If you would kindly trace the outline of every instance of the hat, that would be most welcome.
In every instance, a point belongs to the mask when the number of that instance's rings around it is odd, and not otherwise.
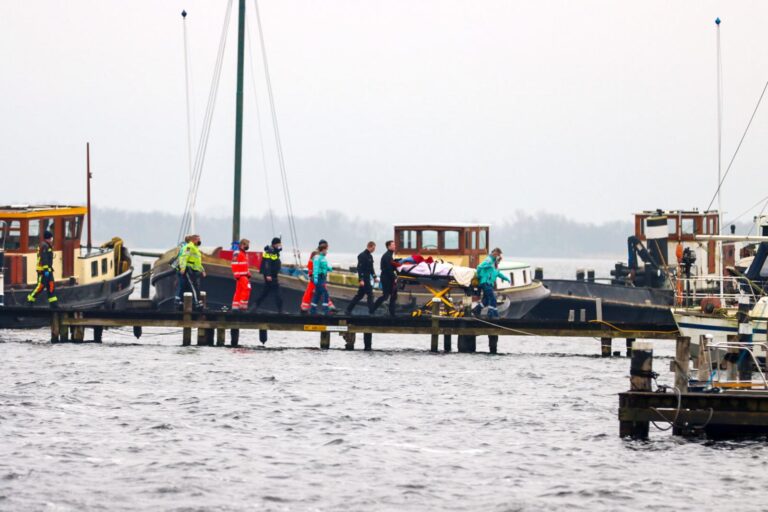
[[[324,239],[320,239],[320,241],[318,243],[318,247],[324,245],[328,245],[328,242]]]
[[[280,244],[281,243],[281,239],[278,237],[274,237],[271,242],[271,246],[272,245]]]
[[[53,233],[47,230],[46,230],[43,237],[45,240],[52,239],[53,237]]]

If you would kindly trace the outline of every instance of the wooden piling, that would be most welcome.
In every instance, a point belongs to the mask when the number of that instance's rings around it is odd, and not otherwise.
[[[142,273],[141,286],[140,297],[143,299],[149,299],[150,295],[150,281],[151,263],[142,263]]]
[[[444,352],[449,353],[452,351],[452,338],[451,334],[444,334],[443,339],[443,344]]]
[[[183,296],[183,321],[187,322],[191,321],[191,316],[193,301],[191,292],[186,292]],[[192,329],[189,327],[184,327],[182,337],[183,338],[182,343],[183,346],[187,346],[191,345]]]
[[[489,352],[492,354],[496,354],[497,352],[498,339],[498,335],[489,335]]]
[[[230,346],[235,347],[239,346],[239,338],[240,330],[238,329],[231,329],[230,332]]]
[[[712,371],[712,367],[709,349],[709,344],[712,339],[712,335],[701,335],[699,339],[699,345],[697,361],[697,380],[701,382],[708,382]]]
[[[355,347],[356,335],[354,332],[342,332],[341,335],[345,342],[345,350],[354,350]],[[339,326],[347,326],[347,320],[339,320]]]
[[[133,335],[134,335],[136,339],[140,339],[143,333],[142,326],[133,326]]]
[[[59,318],[60,322],[59,327],[59,342],[69,342],[69,337],[70,327],[62,322],[64,320],[68,317],[68,313],[61,313]]]
[[[676,343],[675,370],[675,386],[681,394],[688,392],[690,360],[690,352],[691,342],[690,337],[682,336],[678,336]]]
[[[432,327],[431,341],[431,345],[430,350],[433,354],[438,352],[439,337],[439,325],[440,303],[434,300],[433,299],[431,306],[432,319],[431,329]]]
[[[56,312],[53,312],[51,318],[51,343],[55,343],[59,342],[60,332],[60,314]]]
[[[328,331],[322,331],[320,334],[320,348],[325,350],[330,348],[330,334],[332,334]]]
[[[101,326],[97,326],[93,328],[93,341],[96,343],[102,343],[103,336],[103,332],[104,328]]]
[[[364,351],[371,351],[372,349],[372,339],[373,333],[365,332],[367,333],[363,333],[364,349]]]
[[[217,328],[216,331],[216,346],[220,347],[225,346],[226,338],[226,329],[221,328]]]
[[[459,335],[458,340],[458,351],[461,353],[476,353],[476,336],[472,335]]]
[[[626,351],[625,353],[627,358],[630,358],[632,354],[632,346],[636,339],[632,338],[626,338]]]
[[[260,329],[259,332],[259,340],[262,345],[264,345],[268,340],[268,331],[266,330]]]
[[[606,358],[611,357],[612,345],[612,338],[608,337],[600,337],[601,345],[601,357]]]
[[[652,391],[653,365],[653,345],[649,342],[637,341],[633,343],[632,352],[632,356],[630,368],[630,387],[631,391]],[[626,421],[620,420],[620,436],[625,437],[631,437],[635,439],[647,439],[649,431],[649,421]]]
[[[82,326],[75,326],[73,330],[73,334],[72,338],[74,342],[83,343],[85,336],[85,328]],[[73,315],[75,319],[82,319],[82,312],[75,312]]]
[[[197,345],[199,346],[208,344],[207,330],[203,328],[198,328],[197,333]],[[200,294],[200,298],[199,305],[202,311],[206,308],[207,297],[207,293],[203,290]],[[205,316],[202,316],[201,319],[205,321]]]

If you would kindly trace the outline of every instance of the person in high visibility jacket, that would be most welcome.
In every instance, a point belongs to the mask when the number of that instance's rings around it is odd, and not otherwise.
[[[235,292],[232,303],[232,311],[247,311],[251,292],[251,286],[250,282],[251,274],[249,269],[247,253],[250,243],[248,239],[243,239],[239,242],[237,250],[233,252],[232,262],[231,266],[236,284]]]
[[[47,293],[49,306],[54,307],[58,307],[58,298],[55,292],[55,285],[53,273],[53,260],[54,256],[53,251],[53,234],[49,231],[44,231],[44,241],[39,245],[37,255],[37,264],[36,269],[38,278],[36,286],[27,298],[28,304],[33,305],[36,301],[38,295],[44,291]]]
[[[186,279],[182,275],[179,268],[180,260],[187,243],[189,243],[192,235],[186,235],[178,247],[178,252],[176,258],[172,261],[171,265],[176,271],[177,283],[175,303],[178,308],[182,305],[185,283]]]
[[[313,259],[323,247],[328,247],[328,242],[322,238],[318,244],[318,248],[310,254],[307,266],[307,270],[309,279],[300,307],[300,312],[303,314],[307,314],[310,310],[312,298],[314,294],[315,288],[313,277]],[[331,298],[329,296],[329,308],[332,312],[337,310]]]
[[[264,287],[255,304],[255,309],[258,310],[262,303],[270,294],[274,294],[278,313],[283,313],[283,303],[279,283],[279,274],[281,267],[280,253],[282,249],[281,239],[278,237],[274,237],[269,246],[265,246],[262,256],[261,272],[264,277]]]
[[[183,290],[192,292],[194,306],[199,308],[201,306],[200,297],[201,277],[205,277],[206,273],[202,263],[202,254],[199,248],[201,244],[201,239],[199,235],[191,235],[190,240],[185,246],[179,259],[179,270],[185,285]]]
[[[500,279],[509,283],[509,278],[498,270],[498,265],[501,260],[502,252],[500,248],[494,248],[491,253],[476,270],[480,288],[483,294],[482,301],[482,306],[488,306],[488,318],[498,318],[497,302],[495,292],[496,279]]]

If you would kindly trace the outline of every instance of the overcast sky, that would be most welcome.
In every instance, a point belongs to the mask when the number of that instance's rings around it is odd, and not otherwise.
[[[724,64],[724,160],[727,165],[768,76],[768,2],[662,1],[337,1],[261,0],[260,5],[294,209],[299,216],[330,209],[383,221],[442,220],[500,221],[518,210],[556,212],[585,221],[626,220],[637,209],[707,207],[717,182],[715,17],[721,17]],[[38,1],[2,0],[0,12],[0,203],[84,202],[85,141],[92,142],[95,205],[141,210],[183,211],[188,188],[181,10],[186,9],[192,67],[193,111],[198,140],[226,5],[226,0]],[[234,15],[198,204],[202,215],[228,215],[231,211],[234,128],[236,29]],[[246,71],[243,210],[246,215],[266,211],[265,176],[256,128],[255,81],[265,130],[267,173],[275,209],[284,209],[251,1],[247,7],[257,77]],[[723,190],[727,219],[768,195],[767,172],[768,105],[762,106]]]

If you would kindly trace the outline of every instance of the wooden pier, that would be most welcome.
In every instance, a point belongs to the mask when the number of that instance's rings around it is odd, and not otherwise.
[[[193,331],[197,331],[194,341],[196,345],[229,346],[238,346],[240,330],[258,330],[261,342],[266,342],[269,331],[298,332],[317,332],[320,348],[330,348],[331,333],[336,333],[342,337],[347,349],[354,350],[357,335],[362,334],[365,350],[371,350],[374,334],[400,334],[423,335],[430,340],[429,348],[433,352],[439,352],[441,338],[443,352],[453,351],[453,337],[456,337],[458,352],[475,352],[478,337],[487,337],[489,352],[496,353],[500,336],[592,337],[600,339],[602,354],[611,356],[610,341],[614,338],[674,339],[677,334],[675,326],[660,325],[623,324],[617,325],[594,322],[547,322],[524,320],[494,320],[478,319],[470,316],[455,318],[436,314],[417,317],[352,315],[313,316],[294,314],[271,314],[210,311],[193,311],[189,300],[182,312],[167,312],[138,308],[113,311],[101,310],[79,310],[31,308],[0,308],[0,315],[49,317],[52,342],[85,341],[86,329],[93,331],[93,341],[100,342],[105,328],[131,327],[138,339],[146,327],[179,328],[182,345],[193,344]]]

